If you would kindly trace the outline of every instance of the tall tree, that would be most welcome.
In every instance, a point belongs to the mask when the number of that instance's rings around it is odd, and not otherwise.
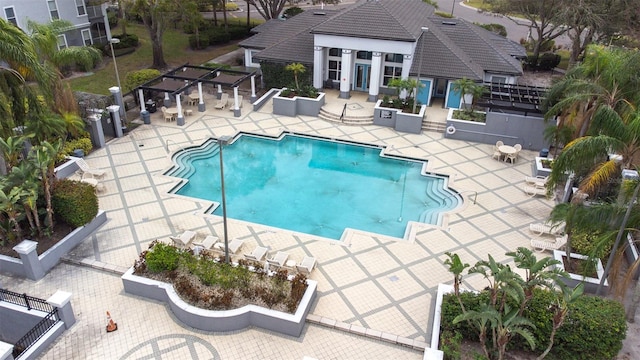
[[[533,36],[533,52],[532,56],[536,59],[539,57],[541,46],[544,42],[553,40],[565,33],[568,29],[564,24],[564,17],[566,12],[574,3],[568,0],[496,0],[493,6],[494,11],[498,12],[505,15],[511,20],[517,24],[523,26],[529,26],[534,31]],[[529,22],[523,22],[520,18],[525,18]]]
[[[149,33],[152,46],[152,53],[153,61],[152,68],[159,69],[167,68],[167,64],[164,58],[163,47],[163,37],[170,14],[176,10],[176,0],[124,0],[128,3],[127,8],[140,17]]]
[[[276,19],[278,18],[287,4],[294,5],[300,2],[300,0],[247,0],[250,4],[254,6],[258,12],[265,20]],[[326,0],[322,1],[318,0],[313,0],[312,3],[315,4],[322,2],[325,4],[338,4],[341,0]]]

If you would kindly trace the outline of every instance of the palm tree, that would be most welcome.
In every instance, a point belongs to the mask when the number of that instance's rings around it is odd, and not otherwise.
[[[453,91],[460,94],[462,100],[464,111],[471,112],[473,111],[473,107],[476,100],[484,94],[485,88],[481,85],[470,79],[463,77],[462,79],[458,79],[453,82]],[[472,95],[472,103],[467,105],[465,95]]]
[[[54,224],[53,219],[53,210],[51,196],[52,183],[55,178],[54,169],[54,165],[57,154],[60,150],[61,146],[61,142],[51,143],[44,141],[38,146],[33,147],[29,155],[31,160],[33,161],[39,172],[45,197],[47,217],[46,220],[46,225],[50,228],[52,228]]]
[[[0,138],[0,151],[4,157],[6,168],[6,174],[10,173],[13,167],[17,165],[20,159],[21,154],[24,147],[24,142],[29,137],[21,136],[11,136],[6,139],[7,140]]]
[[[4,213],[7,217],[11,225],[12,223],[15,238],[20,239],[22,235],[22,230],[19,223],[18,218],[21,214],[19,210],[20,208],[18,205],[22,196],[23,196],[24,190],[19,187],[12,187],[7,193],[4,189],[0,189],[0,212]]]
[[[298,75],[304,73],[306,69],[304,65],[300,63],[292,63],[285,66],[285,70],[293,72],[296,88],[296,90],[300,91],[300,88],[298,80]]]

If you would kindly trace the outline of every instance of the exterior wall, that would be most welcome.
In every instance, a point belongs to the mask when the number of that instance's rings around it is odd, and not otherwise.
[[[0,323],[0,335],[6,342],[14,343],[21,338],[48,314],[44,312],[36,310],[30,310],[30,311],[23,307],[4,302],[2,302],[2,306],[0,306],[0,317],[2,320]]]
[[[489,144],[494,144],[499,140],[503,141],[506,145],[522,144],[524,149],[533,150],[539,150],[543,148],[548,148],[548,144],[544,139],[543,132],[547,125],[542,117],[525,116],[512,114],[497,113],[493,112],[487,113],[486,123],[482,123],[451,119],[452,109],[447,119],[447,128],[452,127],[455,129],[453,133],[445,132],[445,137],[454,139],[470,141]]]
[[[7,20],[4,8],[9,7],[14,7],[16,19],[17,17],[18,26],[26,32],[28,32],[28,21],[32,21],[43,24],[48,24],[51,20],[50,12],[46,0],[0,0],[0,8],[4,9],[0,15],[3,19]],[[90,27],[89,19],[87,14],[78,16],[75,0],[56,0],[57,9],[60,19],[68,21],[72,23],[75,28],[65,33],[67,44],[69,46],[80,46],[84,45],[80,31]]]

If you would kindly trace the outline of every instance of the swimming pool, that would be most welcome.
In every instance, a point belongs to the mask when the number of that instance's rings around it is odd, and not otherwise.
[[[349,228],[402,238],[409,221],[438,224],[443,213],[461,206],[462,196],[447,187],[448,177],[420,174],[425,161],[381,156],[383,147],[345,142],[286,133],[278,138],[245,134],[236,137],[232,143],[224,147],[224,168],[227,217],[339,240],[345,229]],[[220,203],[221,189],[219,162],[219,148],[215,139],[209,139],[200,146],[181,149],[173,155],[174,166],[163,174],[187,180],[171,191],[176,194]],[[223,210],[218,206],[213,213],[220,216]]]

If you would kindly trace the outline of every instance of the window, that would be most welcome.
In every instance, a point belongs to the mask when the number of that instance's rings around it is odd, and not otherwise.
[[[9,7],[4,8],[5,16],[7,21],[17,26],[18,26],[17,21],[16,15],[15,14],[15,10],[13,6]]]
[[[341,55],[341,49],[337,48],[330,48],[329,51],[329,56],[335,56],[340,57]]]
[[[388,85],[389,81],[394,78],[401,78],[402,74],[402,66],[385,66],[384,68],[383,81],[383,85]]]
[[[67,42],[66,37],[63,33],[62,35],[58,35],[57,40],[58,38],[58,49],[60,50],[66,48],[67,48]]]
[[[502,84],[506,83],[507,78],[503,76],[492,76],[491,78],[491,82],[494,83],[502,83]]]
[[[401,54],[385,54],[385,61],[388,62],[399,63],[403,63],[403,55]]]
[[[75,0],[76,2],[76,4],[78,16],[82,16],[87,14],[85,5],[84,0]]]
[[[329,60],[329,79],[332,80],[340,80],[341,66],[341,61],[335,60]]]
[[[93,43],[91,36],[91,33],[89,29],[85,29],[81,30],[81,33],[84,45],[87,46],[92,45]]]
[[[51,19],[54,20],[59,19],[59,15],[57,7],[56,2],[55,0],[49,0],[47,1]]]
[[[357,56],[358,60],[359,59],[371,60],[372,58],[372,52],[364,51],[358,51],[356,56]]]

